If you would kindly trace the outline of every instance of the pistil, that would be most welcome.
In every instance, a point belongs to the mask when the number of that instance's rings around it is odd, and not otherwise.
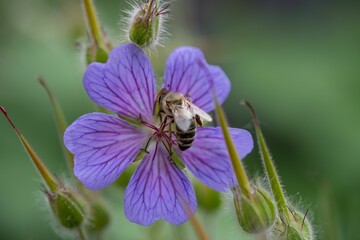
[[[170,159],[173,153],[172,148],[173,144],[177,143],[172,139],[172,135],[175,134],[171,129],[171,125],[172,121],[167,115],[164,120],[160,122],[160,126],[158,127],[152,124],[147,122],[142,118],[141,114],[139,114],[139,118],[138,119],[139,123],[153,130],[155,130],[154,131],[147,141],[145,146],[142,150],[147,153],[149,153],[147,150],[150,144],[152,139],[156,136],[157,137],[156,148],[155,152],[156,151],[158,146],[159,141],[161,141],[163,145],[169,154]]]

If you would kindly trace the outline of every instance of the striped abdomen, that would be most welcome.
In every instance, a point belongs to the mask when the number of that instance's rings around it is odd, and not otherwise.
[[[193,120],[188,130],[184,132],[185,131],[180,130],[176,125],[176,136],[178,145],[181,151],[184,151],[191,147],[192,144],[195,138],[196,128],[195,120]]]

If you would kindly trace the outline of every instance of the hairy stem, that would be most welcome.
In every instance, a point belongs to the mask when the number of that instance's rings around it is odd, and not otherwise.
[[[39,172],[45,183],[46,183],[50,190],[54,191],[58,189],[58,187],[56,179],[47,168],[43,163],[40,158],[32,148],[31,146],[25,138],[16,127],[9,117],[6,110],[1,106],[0,105],[0,109],[8,121],[15,131],[22,143],[30,157],[35,166]]]
[[[66,157],[69,170],[72,170],[74,163],[74,157],[65,147],[63,143],[63,136],[66,129],[68,125],[63,111],[61,106],[52,92],[48,86],[44,78],[40,76],[38,78],[39,83],[43,86],[49,97],[54,110],[55,118],[57,125],[60,142],[62,146],[65,157]]]
[[[247,197],[250,197],[251,193],[251,189],[249,181],[246,172],[245,167],[244,167],[240,158],[237,152],[228,127],[227,124],[223,111],[219,104],[217,99],[215,99],[215,106],[216,106],[215,110],[218,117],[219,121],[224,137],[225,141],[230,157],[232,165],[234,169],[235,175],[242,193]]]
[[[258,121],[255,111],[249,102],[243,100],[243,103],[250,111],[252,115],[259,146],[263,162],[267,175],[277,206],[280,216],[284,217],[287,221],[291,218],[291,214],[288,208],[286,198],[284,193],[275,167],[274,162],[270,154],[270,152],[266,143]]]
[[[207,66],[202,61],[198,61],[199,67],[204,71],[209,83],[212,93],[215,105],[215,111],[219,121],[225,141],[230,157],[233,168],[237,181],[242,193],[247,197],[250,198],[251,194],[251,188],[249,180],[244,166],[238,154],[231,136],[225,116],[224,112],[220,105],[218,101],[216,90],[211,74]]]
[[[92,0],[83,0],[83,4],[86,18],[88,27],[89,29],[89,33],[97,47],[104,47],[104,42],[100,23],[97,16],[95,7]]]

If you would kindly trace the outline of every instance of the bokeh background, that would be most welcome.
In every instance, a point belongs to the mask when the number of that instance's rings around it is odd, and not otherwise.
[[[231,126],[245,128],[253,132],[250,115],[238,102],[245,98],[252,102],[261,120],[261,124],[289,198],[305,212],[309,208],[318,239],[360,239],[359,227],[360,223],[360,39],[360,6],[358,1],[322,1],[300,0],[291,1],[271,0],[242,1],[232,0],[177,0],[172,3],[172,11],[168,29],[172,36],[152,59],[158,78],[162,77],[166,56],[176,47],[182,45],[193,45],[202,48],[209,62],[221,66],[232,81],[232,93],[224,105]],[[13,120],[55,175],[68,179],[70,175],[63,158],[50,103],[46,94],[36,80],[36,75],[43,75],[59,100],[70,123],[84,113],[94,112],[94,106],[86,95],[81,82],[85,66],[79,46],[87,42],[86,31],[80,1],[68,0],[56,1],[50,0],[0,1],[0,104],[6,107]],[[53,221],[41,192],[41,181],[12,129],[4,117],[0,116],[0,239],[60,239]],[[196,239],[189,222],[177,228],[166,223],[161,223],[152,228],[141,227],[130,223],[123,217],[123,191],[113,186],[104,190],[109,207],[115,214],[106,239],[168,239]],[[219,208],[210,213],[200,208],[198,215],[213,239],[252,239],[238,229],[231,204],[230,195],[221,195],[222,202]],[[121,27],[118,23],[122,15],[121,10],[129,6],[123,0],[97,0],[96,3],[103,26],[115,45],[121,43]],[[253,178],[264,175],[257,148],[244,160],[249,173]]]

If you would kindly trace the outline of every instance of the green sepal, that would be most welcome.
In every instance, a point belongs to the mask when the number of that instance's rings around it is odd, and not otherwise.
[[[159,19],[160,18],[155,15],[153,16],[148,14],[147,10],[141,9],[140,9],[137,14],[136,13],[131,23],[129,34],[129,37],[130,41],[136,44],[140,47],[142,48],[147,47],[151,45],[156,41],[159,29]]]
[[[95,46],[91,46],[86,49],[86,61],[87,65],[88,65],[93,62],[95,62],[106,63],[108,59],[109,55],[109,51],[101,47],[99,48]]]
[[[126,189],[127,186],[130,180],[136,169],[137,168],[133,165],[139,165],[136,163],[132,163],[119,177],[115,182],[115,184],[116,186],[121,188],[122,189]],[[138,155],[139,156],[140,152]],[[143,152],[142,150],[141,152]]]
[[[284,240],[311,240],[313,239],[312,228],[310,221],[305,217],[307,216],[301,213],[302,212],[294,211],[296,212],[292,212],[292,216],[290,220],[290,222],[285,222],[284,220],[280,219],[277,220],[275,226],[276,231],[274,233],[274,237],[275,239]]]
[[[173,161],[178,168],[182,170],[184,170],[186,167],[184,163],[182,161],[178,156],[177,154],[173,153],[171,157]]]
[[[129,182],[131,177],[135,171],[138,164],[138,163],[146,156],[144,155],[148,153],[143,150],[140,150],[130,166],[124,171],[116,181],[115,184],[119,187],[125,189]]]

